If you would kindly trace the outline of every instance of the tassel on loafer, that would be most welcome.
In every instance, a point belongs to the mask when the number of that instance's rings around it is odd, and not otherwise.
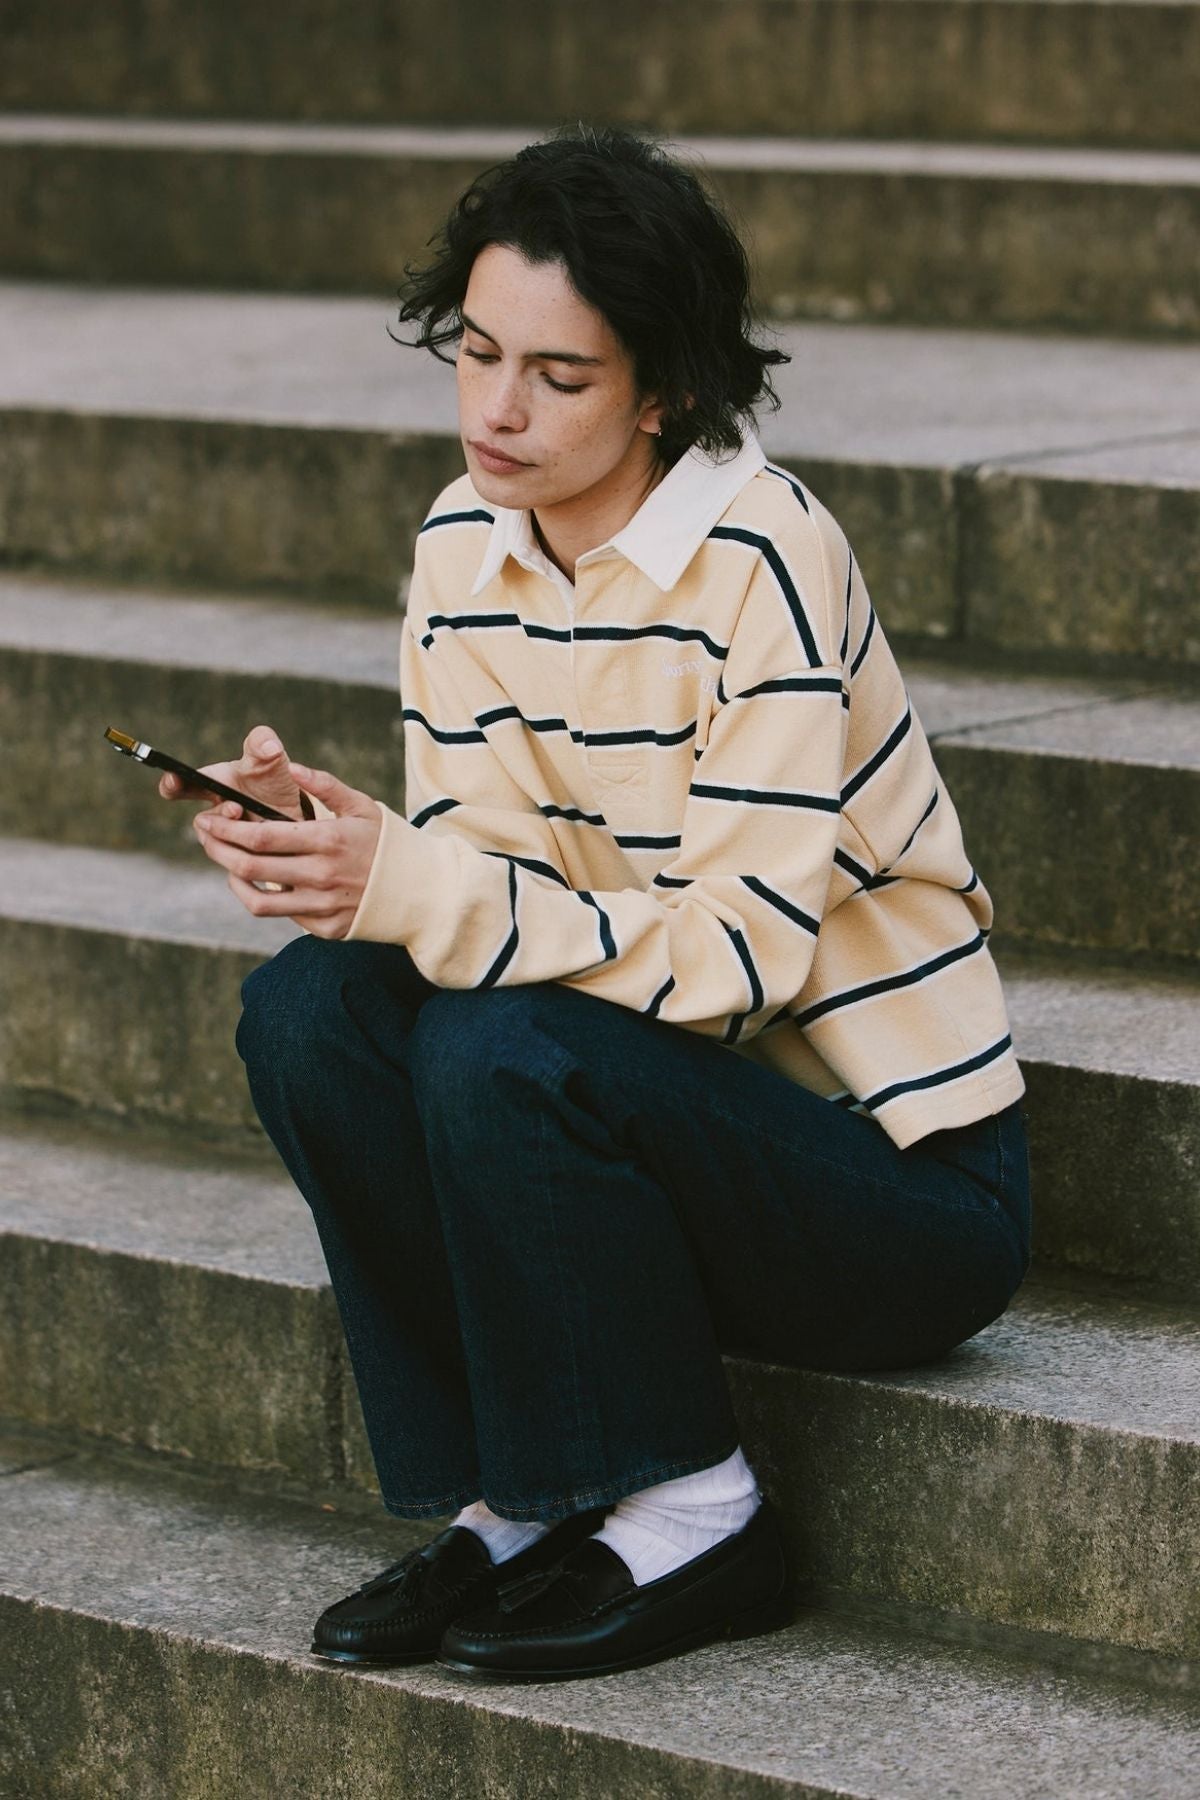
[[[327,1608],[315,1623],[311,1652],[321,1658],[345,1664],[381,1666],[431,1661],[444,1631],[462,1613],[490,1606],[506,1583],[535,1577],[600,1527],[608,1508],[597,1508],[559,1522],[533,1544],[500,1564],[494,1564],[481,1537],[469,1528],[452,1525],[387,1568],[350,1595]]]
[[[755,1635],[788,1623],[787,1572],[776,1516],[765,1499],[745,1528],[659,1579],[638,1587],[623,1560],[604,1541],[588,1539],[547,1569],[505,1584],[492,1607],[460,1616],[443,1634],[438,1664],[477,1679],[513,1682],[556,1680],[611,1673],[658,1661],[717,1639]]]

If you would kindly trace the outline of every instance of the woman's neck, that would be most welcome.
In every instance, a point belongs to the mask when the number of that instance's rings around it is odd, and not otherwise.
[[[574,582],[576,561],[588,551],[608,541],[629,522],[668,471],[653,449],[651,461],[628,472],[615,482],[606,481],[566,501],[531,512],[533,530],[547,558]]]

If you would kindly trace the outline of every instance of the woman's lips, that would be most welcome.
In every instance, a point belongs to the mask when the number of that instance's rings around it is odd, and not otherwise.
[[[531,465],[506,456],[493,450],[484,444],[471,440],[470,446],[486,469],[490,472],[501,474],[514,473]]]

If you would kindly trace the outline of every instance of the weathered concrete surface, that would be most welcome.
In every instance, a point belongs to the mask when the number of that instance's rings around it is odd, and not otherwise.
[[[1099,144],[1200,145],[1190,73],[1200,61],[1200,20],[1188,4],[1015,4],[1005,0],[662,0],[649,10],[630,0],[614,0],[600,15],[559,0],[497,0],[446,8],[421,0],[397,9],[379,0],[347,10],[334,0],[309,0],[292,10],[292,29],[282,34],[269,7],[218,0],[198,10],[176,0],[134,10],[81,9],[69,0],[10,0],[0,97],[4,108],[212,117],[437,122],[457,117],[493,124],[526,123],[533,103],[543,119],[600,118],[666,129],[938,138],[990,137]],[[528,67],[536,54],[539,92],[532,102]]]
[[[411,1793],[532,1800],[552,1791],[566,1800],[620,1800],[631,1792],[661,1800],[763,1800],[776,1795],[902,1800],[959,1792],[990,1800],[1123,1800],[1132,1789],[1178,1800],[1191,1793],[1200,1719],[1194,1701],[1171,1694],[1140,1694],[1117,1683],[811,1613],[769,1637],[708,1647],[661,1664],[602,1680],[512,1687],[472,1685],[433,1665],[361,1676],[319,1665],[304,1654],[313,1614],[415,1538],[412,1528],[379,1526],[265,1500],[121,1459],[83,1457],[5,1482],[4,1629],[13,1653],[13,1722],[5,1772],[31,1800],[93,1794],[101,1771],[107,1792],[168,1793],[185,1800],[233,1792],[335,1796],[352,1768],[355,1800]]]
[[[1200,991],[1195,982],[1085,963],[1058,963],[1002,951],[999,962],[1013,1034],[1025,1076],[1034,1200],[1034,1254],[1039,1261],[1154,1282],[1200,1297]]]
[[[0,1094],[53,1097],[100,1110],[194,1124],[235,1135],[259,1131],[233,1041],[242,978],[296,932],[290,924],[252,919],[228,894],[218,870],[170,867],[149,856],[6,841],[0,866],[0,985],[6,1000],[0,1015]]]
[[[274,587],[392,609],[411,562],[412,536],[440,487],[461,472],[452,369],[388,342],[389,309],[382,301],[90,290],[39,283],[0,284],[0,326],[23,350],[0,369],[0,557],[9,562],[242,589]],[[967,635],[1029,652],[1057,648],[1200,663],[1196,600],[1200,351],[1179,346],[1024,337],[992,332],[814,324],[777,328],[792,362],[776,374],[783,410],[760,421],[767,450],[798,472],[844,525],[888,629],[952,640]],[[1096,476],[1064,480],[1063,459],[1075,452]]]
[[[316,1488],[340,1480],[341,1337],[312,1223],[299,1196],[275,1165],[209,1152],[205,1157],[163,1138],[79,1130],[62,1121],[35,1130],[7,1120],[0,1151],[0,1415],[122,1440],[216,1465],[283,1472]]]
[[[100,735],[111,723],[196,766],[238,754],[248,728],[262,721],[274,726],[294,756],[318,768],[329,768],[351,785],[398,804],[403,791],[402,725],[396,678],[400,619],[358,618],[258,600],[206,600],[73,587],[32,579],[0,579],[0,705],[22,728],[13,735],[8,781],[0,795],[0,828],[16,835],[29,831],[64,842],[103,844],[196,858],[191,805],[166,806],[157,796],[157,774],[117,758]],[[45,781],[46,745],[54,744],[55,780]]]
[[[967,828],[968,850],[980,859],[1005,933],[1050,945],[1195,958],[1200,955],[1200,912],[1195,883],[1195,847],[1200,831],[1200,700],[1162,693],[1113,701],[938,736],[934,753]]]
[[[1200,323],[1200,301],[1190,274],[1200,253],[1200,158],[1195,153],[858,142],[823,139],[705,137],[685,140],[737,217],[752,249],[758,304],[778,316],[1190,335]],[[448,128],[173,122],[0,115],[0,259],[11,274],[166,285],[246,286],[350,292],[394,287],[479,170],[512,155],[537,132]]]

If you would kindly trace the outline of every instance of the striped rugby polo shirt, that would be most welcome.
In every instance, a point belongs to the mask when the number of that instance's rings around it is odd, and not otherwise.
[[[406,817],[382,805],[383,832],[349,938],[403,943],[430,982],[454,989],[556,980],[713,1039],[878,1122],[899,1146],[1001,1110],[1025,1091],[988,943],[992,902],[965,854],[959,822],[843,531],[805,483],[769,464],[753,435],[723,464],[692,450],[673,467],[623,530],[578,561],[574,587],[539,551],[528,514],[485,504],[464,475],[438,497],[419,535],[399,660],[406,760]]]

